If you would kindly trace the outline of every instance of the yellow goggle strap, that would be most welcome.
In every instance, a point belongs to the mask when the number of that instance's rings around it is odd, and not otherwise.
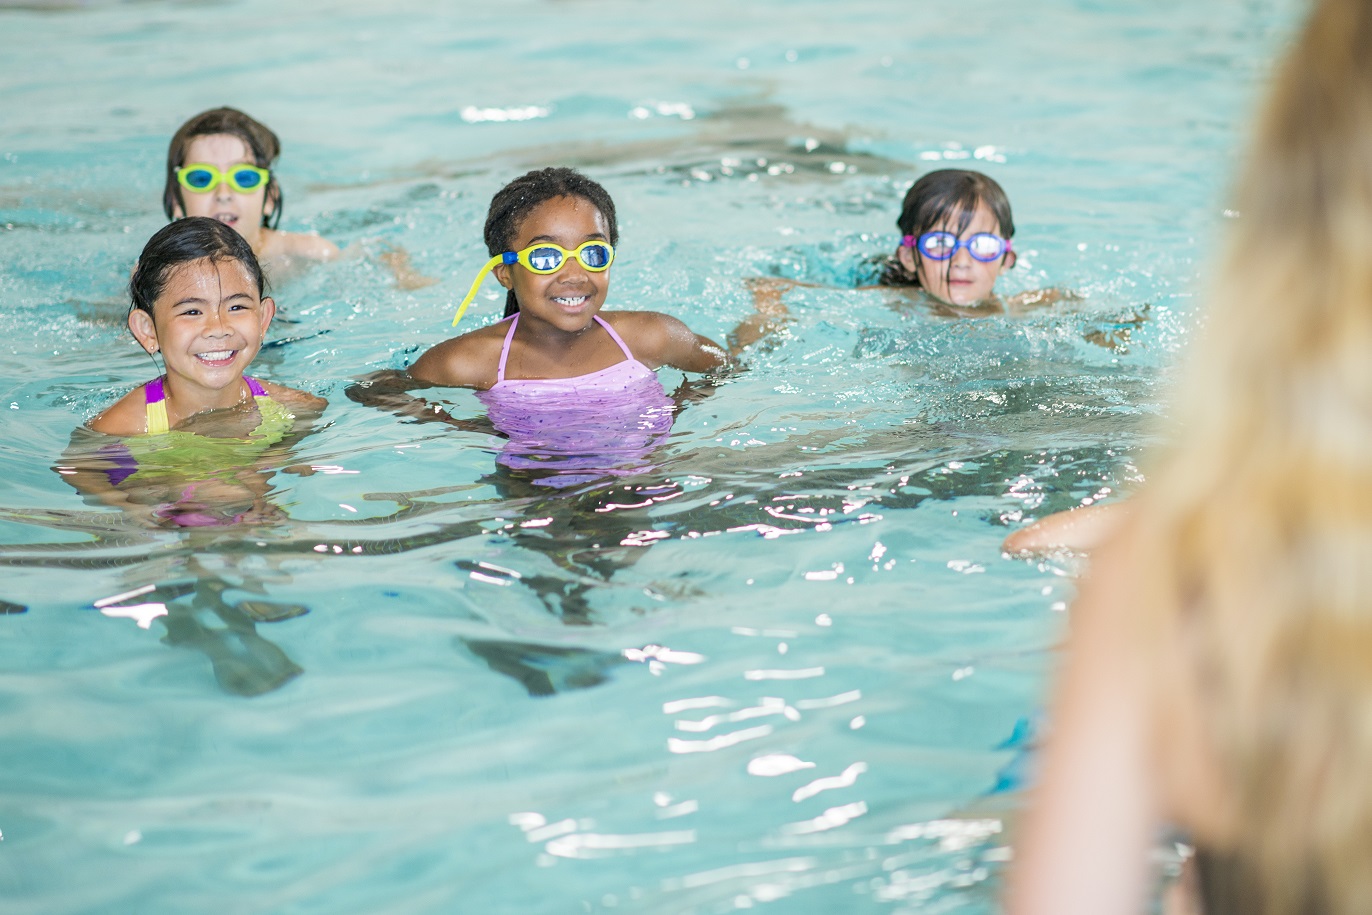
[[[512,252],[507,252],[493,257],[481,268],[457,310],[451,326],[456,326],[473,300],[482,282],[486,276],[494,267],[503,263],[510,264],[517,263],[518,255]]]

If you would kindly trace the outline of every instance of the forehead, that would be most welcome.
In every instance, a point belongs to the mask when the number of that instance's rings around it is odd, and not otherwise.
[[[256,284],[247,266],[237,259],[229,258],[214,260],[202,258],[175,266],[169,272],[155,303],[173,303],[189,297],[194,297],[209,300],[244,293],[252,295],[256,292]]]
[[[578,243],[590,237],[608,235],[608,225],[601,211],[588,200],[577,196],[561,196],[541,202],[519,221],[516,227],[515,240],[521,246],[537,238],[546,238],[564,244]]]
[[[1000,227],[996,217],[988,205],[983,200],[978,202],[964,231],[965,234],[988,233],[996,233],[1000,231]],[[954,209],[944,214],[930,229],[937,231],[957,231],[958,227],[962,221],[965,211],[961,209]]]
[[[251,151],[243,139],[230,134],[212,134],[194,137],[186,146],[184,158],[185,163],[200,162],[217,165],[224,164],[251,163],[254,161]]]

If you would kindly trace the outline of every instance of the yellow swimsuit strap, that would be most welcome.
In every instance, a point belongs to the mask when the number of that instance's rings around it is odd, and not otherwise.
[[[146,420],[146,434],[153,435],[170,432],[169,419],[167,414],[163,378],[160,377],[144,385]],[[260,410],[266,403],[275,403],[256,380],[244,375],[244,379],[254,397]]]

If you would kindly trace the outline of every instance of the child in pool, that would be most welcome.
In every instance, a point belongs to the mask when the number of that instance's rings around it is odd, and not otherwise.
[[[689,330],[680,320],[655,312],[603,312],[618,235],[614,203],[601,185],[568,168],[548,168],[530,172],[507,185],[492,200],[483,234],[492,259],[482,270],[457,315],[455,325],[488,269],[508,291],[505,320],[440,343],[423,354],[409,370],[412,378],[433,384],[476,388],[483,391],[514,390],[530,381],[573,380],[589,391],[603,386],[599,376],[652,377],[652,370],[664,365],[699,373],[723,366],[727,356],[722,346]]]
[[[653,370],[665,365],[695,373],[722,367],[728,359],[723,346],[692,332],[682,321],[657,312],[603,312],[618,235],[614,203],[600,184],[568,168],[548,168],[527,173],[506,186],[493,198],[483,233],[491,258],[476,279],[454,320],[455,325],[489,270],[508,291],[505,320],[439,343],[420,356],[408,371],[411,379],[430,384],[476,388],[493,425],[510,438],[500,462],[515,469],[555,466],[562,478],[546,485],[570,485],[596,476],[574,473],[577,469],[616,473],[631,472],[671,426],[673,405]]]
[[[272,169],[281,149],[277,135],[263,124],[237,109],[222,107],[199,113],[180,127],[169,144],[163,206],[169,220],[193,216],[208,216],[229,225],[247,240],[259,261],[274,271],[289,270],[295,262],[335,260],[342,253],[336,244],[315,234],[283,232],[278,229],[282,211],[282,189]],[[436,282],[415,272],[404,249],[386,248],[378,258],[394,273],[399,289],[417,289]]]
[[[339,246],[316,235],[278,231],[283,199],[281,186],[272,170],[281,148],[277,135],[261,123],[234,108],[222,107],[199,113],[180,126],[169,144],[163,204],[167,217],[174,220],[190,216],[211,217],[236,230],[249,244],[258,260],[265,263],[288,262],[294,259],[331,260],[340,254]]]
[[[137,342],[150,354],[161,354],[166,373],[131,392],[87,423],[89,431],[126,440],[119,443],[104,443],[83,456],[76,442],[64,476],[79,489],[131,509],[154,503],[153,521],[195,526],[239,521],[260,513],[267,483],[256,465],[267,449],[295,436],[297,422],[319,415],[327,402],[306,392],[250,378],[244,373],[259,351],[276,309],[274,301],[265,295],[263,272],[246,239],[219,220],[193,216],[173,222],[155,234],[143,249],[130,281],[131,305],[127,323]],[[215,514],[214,506],[237,503],[243,511]],[[170,487],[180,494],[170,499],[157,495]]]
[[[998,278],[1014,267],[1017,257],[1011,240],[1015,230],[1008,197],[996,180],[976,171],[943,168],[924,175],[907,191],[897,223],[903,238],[893,255],[882,260],[878,284],[859,288],[896,288],[922,292],[934,303],[937,314],[968,316],[1005,312],[1015,313],[1062,299],[1063,293],[1057,290],[1033,291],[1002,300],[993,291]],[[780,296],[788,289],[807,284],[784,279],[765,278],[749,281],[761,311],[777,312],[780,307]]]

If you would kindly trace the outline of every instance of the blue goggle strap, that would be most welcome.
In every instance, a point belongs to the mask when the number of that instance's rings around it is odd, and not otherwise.
[[[512,265],[518,262],[518,254],[514,252],[506,252],[502,254],[494,256],[481,268],[457,310],[451,326],[456,326],[473,300],[482,282],[488,273],[496,266],[503,264]]]

